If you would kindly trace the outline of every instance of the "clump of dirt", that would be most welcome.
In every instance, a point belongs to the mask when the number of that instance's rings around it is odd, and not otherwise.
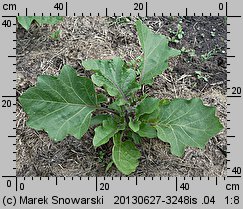
[[[32,25],[28,32],[18,25],[17,30],[17,96],[21,95],[24,91],[35,84],[37,76],[44,74],[57,75],[64,64],[72,65],[80,75],[90,76],[90,72],[83,69],[82,61],[86,59],[110,59],[116,56],[121,57],[127,61],[133,59],[141,54],[141,50],[134,25],[136,18],[82,17],[66,17],[63,22],[53,26],[42,26]],[[169,43],[173,47],[179,49],[185,48],[181,56],[170,60],[170,68],[156,78],[153,86],[145,86],[144,92],[152,96],[160,98],[187,98],[198,97],[202,98],[205,104],[216,106],[218,116],[225,128],[227,126],[226,89],[226,24],[224,17],[143,17],[142,20],[153,30],[173,38],[177,29],[178,24],[181,24],[184,33],[182,39],[177,43]],[[70,136],[61,142],[55,143],[49,139],[46,133],[41,131],[36,131],[26,126],[27,116],[17,102],[17,158],[16,167],[17,176],[121,176],[114,166],[106,174],[105,169],[111,158],[111,144],[109,143],[96,149],[92,145],[93,131],[91,128],[80,141]],[[183,159],[171,155],[169,145],[157,139],[144,139],[139,147],[142,155],[138,169],[132,176],[225,176],[227,167],[226,162],[226,130],[211,139],[204,150],[193,148],[187,148]],[[57,30],[62,30],[60,40],[51,40],[50,33]]]

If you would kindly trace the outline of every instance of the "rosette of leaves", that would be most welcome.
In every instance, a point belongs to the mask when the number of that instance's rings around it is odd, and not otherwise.
[[[130,62],[126,62],[117,57],[111,60],[88,60],[81,62],[85,69],[93,72],[91,78],[77,76],[76,71],[69,66],[64,66],[57,77],[46,75],[39,76],[35,87],[29,88],[19,99],[24,109],[27,113],[29,117],[27,124],[31,127],[37,130],[45,130],[54,141],[61,141],[70,134],[80,140],[90,127],[95,126],[95,133],[92,144],[96,147],[101,146],[113,139],[112,160],[116,166],[123,174],[128,175],[135,171],[139,163],[139,159],[141,155],[139,149],[135,146],[144,138],[152,138],[161,140],[170,144],[171,149],[171,153],[179,157],[183,156],[186,147],[189,146],[203,149],[210,138],[222,130],[222,126],[215,114],[215,107],[205,106],[199,98],[194,98],[189,100],[183,99],[177,99],[171,100],[154,98],[136,94],[141,89],[142,85],[152,85],[154,77],[162,73],[168,66],[168,59],[179,55],[181,51],[168,47],[168,39],[163,35],[152,32],[148,27],[139,20],[135,23],[139,39],[143,52],[139,59]],[[96,86],[102,88],[106,91],[106,95],[96,93]],[[106,100],[109,96],[110,100]]]

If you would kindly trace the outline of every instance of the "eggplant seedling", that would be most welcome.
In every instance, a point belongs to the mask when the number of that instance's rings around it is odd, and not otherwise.
[[[59,76],[42,75],[38,77],[36,86],[30,88],[20,96],[19,100],[29,117],[26,125],[37,130],[45,130],[48,134],[50,138],[57,142],[61,141],[70,134],[80,140],[91,126],[95,126],[93,142],[94,147],[99,147],[113,140],[112,155],[112,161],[121,173],[128,175],[135,171],[138,165],[141,154],[136,144],[145,138],[157,138],[162,141],[170,144],[171,153],[179,157],[183,157],[186,146],[195,147],[203,149],[210,139],[222,130],[223,127],[215,114],[216,107],[205,106],[200,98],[185,99],[179,98],[169,100],[165,98],[159,99],[141,94],[141,89],[143,85],[153,85],[154,78],[164,72],[168,67],[168,60],[172,57],[180,56],[180,51],[169,47],[167,37],[163,35],[155,33],[151,30],[139,20],[136,23],[136,28],[143,53],[135,62],[131,61],[127,62],[118,57],[110,60],[87,60],[82,62],[83,67],[87,70],[93,72],[91,79],[86,77],[80,77],[73,68],[67,65],[63,66]],[[106,95],[97,93],[96,87],[102,88],[106,91]]]

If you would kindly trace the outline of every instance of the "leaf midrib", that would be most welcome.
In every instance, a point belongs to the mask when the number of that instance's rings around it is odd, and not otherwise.
[[[148,58],[158,47],[163,41],[161,39],[158,44],[157,44],[155,48],[154,46],[154,49],[147,55],[146,56],[145,49],[146,48],[144,44],[144,58],[147,57]],[[141,72],[141,79],[140,80],[142,81],[144,76],[145,68],[147,61],[147,59],[144,59],[144,66]],[[158,64],[159,63],[157,63],[156,68]]]
[[[78,104],[73,103],[65,102],[51,101],[47,100],[33,99],[23,98],[20,100],[26,100],[37,101],[49,103],[56,103],[60,104],[67,105],[67,104],[71,106],[84,106],[93,108],[97,109],[95,108],[99,108],[98,106],[85,104],[80,104],[82,103]]]
[[[124,93],[121,88],[117,85],[115,81],[114,82],[111,78],[104,76],[103,74],[101,75],[105,77],[103,78],[105,78],[111,82],[117,89],[125,100],[127,101],[126,95]]]

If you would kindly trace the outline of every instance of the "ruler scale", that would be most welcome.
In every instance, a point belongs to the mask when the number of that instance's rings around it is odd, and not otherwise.
[[[242,105],[242,99],[241,90],[243,81],[241,69],[243,65],[241,48],[242,27],[243,23],[242,14],[243,3],[239,1],[212,1],[207,0],[198,2],[188,0],[175,2],[159,1],[133,1],[127,0],[116,2],[107,0],[98,3],[92,0],[75,2],[42,0],[38,2],[13,0],[1,2],[1,27],[1,40],[2,74],[0,78],[1,114],[1,127],[2,144],[0,149],[1,155],[1,178],[0,183],[1,193],[1,207],[34,208],[78,208],[82,207],[89,208],[104,208],[109,207],[116,208],[146,208],[150,207],[157,208],[216,208],[220,207],[235,208],[242,208],[242,174],[243,158],[241,149],[243,146],[241,129]],[[227,119],[227,177],[16,177],[16,47],[16,16],[29,16],[35,16],[225,16],[227,20]]]

